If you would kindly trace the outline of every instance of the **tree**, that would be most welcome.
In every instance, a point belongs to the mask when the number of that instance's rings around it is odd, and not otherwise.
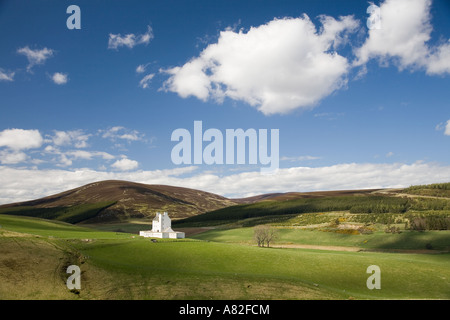
[[[254,227],[254,238],[256,242],[259,247],[264,245],[266,239],[267,233],[266,231],[267,227],[262,225],[259,225]]]
[[[270,242],[275,241],[278,237],[278,230],[272,227],[269,227],[267,233],[266,242],[268,247],[270,246]]]
[[[254,228],[254,238],[258,246],[262,246],[264,247],[266,243],[268,248],[269,247],[271,242],[273,242],[278,237],[278,233],[276,229],[265,225],[259,225],[255,227]]]

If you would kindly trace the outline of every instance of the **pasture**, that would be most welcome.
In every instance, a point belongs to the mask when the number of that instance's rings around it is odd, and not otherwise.
[[[197,234],[196,239],[151,241],[132,234],[90,229],[63,223],[34,218],[0,215],[0,265],[0,299],[450,299],[450,254],[432,254],[342,251],[303,249],[263,248],[241,241],[252,228],[229,230],[213,241],[214,232]],[[82,289],[74,293],[67,289],[65,268],[71,264],[80,265]],[[365,271],[369,265],[378,265],[381,270],[381,290],[371,290],[367,288],[366,281],[369,275]],[[292,241],[306,241],[306,237],[287,233],[283,236]],[[341,240],[343,245],[354,244],[348,240]],[[329,243],[338,239],[328,239]],[[229,241],[234,236],[236,241]]]

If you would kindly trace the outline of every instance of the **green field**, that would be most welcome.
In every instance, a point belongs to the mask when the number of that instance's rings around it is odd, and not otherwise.
[[[47,219],[56,220],[75,224],[92,218],[96,217],[99,212],[104,209],[115,204],[114,200],[107,202],[101,202],[90,204],[83,204],[64,207],[41,208],[29,206],[23,206],[0,208],[0,214],[4,214],[22,216],[28,216]]]
[[[302,249],[262,248],[251,244],[252,228],[217,229],[195,235],[196,239],[172,240],[159,240],[155,243],[130,233],[101,231],[43,219],[5,215],[0,216],[0,299],[450,299],[450,254],[430,254]],[[443,248],[448,244],[449,231],[417,232],[385,235],[374,232],[366,243],[366,248],[393,248],[400,244],[405,248],[417,249],[417,244],[411,242],[416,236],[418,245],[433,240],[436,247]],[[277,242],[350,246],[363,246],[358,235],[347,235],[329,232],[281,228],[281,236]],[[68,276],[64,271],[70,263],[81,267],[81,290],[77,292],[68,291],[65,282]],[[381,289],[369,290],[366,285],[367,276],[366,270],[369,265],[378,265],[381,270]],[[393,241],[393,236],[407,237],[399,241]]]
[[[293,228],[282,228],[281,226],[275,245],[288,244],[301,244],[310,245],[333,246],[356,247],[363,249],[397,250],[425,250],[430,247],[435,250],[450,251],[450,231],[439,231],[417,232],[412,231],[399,234],[387,234],[382,231],[375,232],[371,234],[362,234],[356,235],[314,230],[305,230]],[[237,228],[235,229],[216,229],[192,236],[196,239],[207,240],[230,243],[243,243],[250,244],[254,243],[253,238],[253,228]],[[430,253],[434,252],[430,249]]]

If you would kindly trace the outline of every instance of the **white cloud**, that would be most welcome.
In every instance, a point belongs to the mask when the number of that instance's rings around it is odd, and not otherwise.
[[[427,43],[431,38],[432,27],[430,10],[431,4],[431,0],[387,0],[380,5],[381,29],[373,29],[369,30],[369,35],[364,44],[355,51],[357,58],[354,65],[358,66],[363,65],[371,59],[378,59],[382,64],[386,65],[391,61],[395,63],[400,70],[408,68],[415,69],[424,69],[429,74],[437,74],[450,73],[450,42],[434,47],[428,45]]]
[[[148,87],[148,83],[151,81],[155,74],[149,74],[147,75],[141,80],[139,84],[141,88],[146,89]]]
[[[71,166],[73,163],[73,161],[67,157],[67,155],[62,153],[56,152],[60,154],[60,159],[58,164],[57,165],[57,166],[64,167]]]
[[[123,180],[151,184],[162,184],[192,188],[206,191],[230,197],[241,197],[273,192],[340,190],[376,188],[394,188],[407,187],[411,185],[444,182],[448,182],[450,177],[450,166],[443,166],[431,163],[416,162],[412,164],[397,163],[393,164],[360,164],[354,163],[340,164],[324,167],[296,167],[279,169],[275,175],[261,175],[259,171],[247,172],[222,176],[208,172],[199,173],[197,167],[185,167],[165,170],[116,172],[98,171],[89,169],[65,170],[40,170],[18,169],[0,165],[0,175],[2,179],[0,186],[0,203],[5,203],[35,199],[57,193],[89,183],[101,180]]]
[[[13,150],[19,150],[35,148],[39,148],[42,144],[44,140],[38,130],[31,130],[17,129],[6,129],[0,132],[0,147],[7,147]]]
[[[137,74],[138,73],[142,73],[145,72],[146,68],[146,65],[141,65],[143,64],[139,65],[136,69]]]
[[[0,150],[0,163],[3,164],[15,164],[26,161],[28,157],[24,152],[20,151]]]
[[[444,131],[444,135],[446,135],[450,136],[450,120],[445,121],[447,122],[442,122],[436,125],[435,130],[440,131]]]
[[[112,138],[116,137],[118,131],[126,129],[124,127],[120,126],[115,126],[105,131],[102,136],[104,138]]]
[[[54,52],[52,49],[49,49],[45,47],[44,48],[39,50],[37,49],[35,50],[31,49],[27,46],[17,50],[17,53],[25,55],[27,57],[29,64],[27,67],[27,71],[31,71],[31,68],[36,65],[45,63],[46,60],[52,56],[53,56]]]
[[[100,151],[73,150],[66,151],[62,151],[58,148],[49,145],[43,150],[49,154],[53,154],[58,156],[58,158],[53,159],[54,163],[56,161],[56,165],[60,167],[65,167],[72,166],[74,161],[81,159],[84,160],[93,160],[93,158],[100,158],[104,160],[112,160],[116,157],[106,152]]]
[[[83,130],[61,131],[56,130],[51,134],[45,135],[45,140],[38,130],[12,129],[7,129],[0,132],[0,164],[14,164],[25,162],[38,165],[44,163],[51,163],[59,167],[65,167],[72,166],[78,160],[103,160],[109,163],[110,161],[119,158],[107,152],[81,149],[88,147],[88,141],[92,134],[87,134]],[[129,130],[123,127],[118,126],[108,130],[104,135],[112,140],[119,139],[127,141],[139,141],[144,139],[142,134],[135,130]],[[137,168],[137,162],[132,160],[124,160],[116,163],[113,167],[117,169],[130,170]],[[22,152],[28,149],[38,149],[30,152],[32,152],[41,156],[41,158],[30,158],[29,154]],[[125,155],[121,158],[127,158]]]
[[[88,140],[91,135],[90,134],[86,134],[81,130],[74,130],[72,131],[54,131],[54,135],[52,138],[52,142],[57,146],[66,146],[73,145],[77,148],[83,148],[87,147],[87,142]]]
[[[154,36],[153,35],[152,29],[149,25],[147,28],[147,32],[143,34],[138,35],[132,34],[128,34],[124,36],[120,34],[109,34],[108,49],[117,49],[120,47],[125,46],[131,49],[137,45],[142,44],[147,45]]]
[[[56,72],[56,74],[55,72],[51,78],[54,83],[59,85],[66,84],[68,80],[68,78],[67,74]]]
[[[450,136],[450,121],[449,119],[446,123],[444,134]]]
[[[52,153],[56,151],[56,148],[52,147],[54,146],[49,145],[45,147],[44,150],[45,152]]]
[[[57,156],[52,161],[58,163],[55,165],[65,167],[72,166],[74,161],[79,159],[86,160],[91,160],[95,158],[100,158],[104,160],[112,160],[116,157],[104,151],[93,151],[79,150],[79,149],[88,147],[88,140],[91,136],[91,134],[86,134],[83,130],[79,129],[80,130],[66,131],[59,131],[55,130],[53,135],[45,141],[50,144],[44,148],[44,154],[52,154]],[[67,150],[67,148],[74,148],[72,147],[79,148],[75,150]]]
[[[36,199],[45,196],[51,195],[97,181],[106,180],[121,180],[134,181],[146,183],[153,181],[160,184],[164,184],[165,179],[170,179],[180,175],[194,171],[196,167],[188,167],[165,170],[161,170],[138,172],[108,172],[89,169],[66,170],[60,169],[38,170],[12,168],[5,166],[0,166],[0,175],[2,179],[0,186],[0,204]]]
[[[111,160],[115,158],[114,156],[106,152],[96,151],[75,150],[73,151],[69,151],[65,153],[66,156],[70,156],[74,159],[81,159],[90,160],[94,157],[100,157],[105,160]]]
[[[323,167],[300,167],[282,168],[272,175],[261,175],[259,171],[247,172],[225,176],[201,173],[188,178],[176,179],[168,177],[165,183],[175,185],[199,189],[230,197],[240,197],[275,192],[286,192],[295,191],[299,192],[329,190],[342,190],[376,188],[389,188],[406,187],[416,184],[424,184],[438,182],[447,182],[450,178],[450,166],[441,166],[434,164],[418,162],[411,164],[396,163],[392,164],[360,164],[356,163],[340,164]]]
[[[450,39],[447,43],[435,48],[429,59],[427,67],[427,74],[439,74],[450,73]]]
[[[0,67],[0,81],[14,81],[14,78],[15,72],[6,72],[2,69]]]
[[[55,131],[55,134],[52,139],[53,139],[53,143],[58,146],[66,145],[70,144],[72,140],[70,134],[64,131]]]
[[[386,154],[386,158],[387,156],[388,158],[393,156],[395,154],[393,152],[389,152]]]
[[[139,164],[137,161],[128,159],[127,158],[123,158],[123,159],[118,160],[111,165],[112,168],[122,171],[128,171],[136,169],[139,165]]]
[[[138,141],[143,140],[143,134],[140,133],[136,130],[130,130],[124,127],[120,126],[115,126],[105,131],[101,130],[98,132],[103,132],[102,136],[103,138],[107,138],[113,141],[119,139],[131,141]]]
[[[65,151],[61,151],[59,147],[68,147],[83,148],[87,147],[87,141],[91,135],[90,134],[86,134],[81,130],[76,130],[72,131],[54,131],[54,134],[48,142],[53,142],[54,145],[48,145],[44,148],[44,152],[51,154],[59,155],[59,166],[68,166],[72,165],[73,161],[79,159],[90,160],[96,157],[101,158],[105,160],[111,160],[116,157],[106,152],[100,151],[72,150]]]
[[[246,33],[242,31],[236,32],[230,29],[221,32],[217,42],[208,46],[199,55],[180,67],[176,67],[161,71],[169,75],[163,86],[164,90],[178,93],[183,98],[193,96],[205,101],[212,98],[220,102],[226,97],[248,103],[265,114],[286,113],[299,108],[309,108],[333,92],[346,84],[346,76],[350,67],[348,60],[333,50],[345,41],[347,33],[355,31],[359,23],[350,16],[341,17],[337,20],[331,17],[319,16],[323,27],[318,31],[307,15],[297,18],[275,19],[264,25],[253,27]]]
[[[140,140],[140,139],[136,133],[126,133],[128,134],[123,134],[118,136],[118,138],[127,140],[134,141]]]

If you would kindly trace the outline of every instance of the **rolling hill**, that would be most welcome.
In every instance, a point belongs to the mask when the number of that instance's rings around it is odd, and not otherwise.
[[[3,205],[0,208],[0,213],[33,216],[64,221],[72,223],[88,222],[90,223],[122,220],[130,218],[140,218],[153,217],[157,211],[168,211],[172,219],[184,218],[236,204],[234,201],[218,195],[193,189],[163,185],[149,185],[131,182],[114,180],[107,180],[93,183],[57,194],[35,200]]]
[[[311,198],[331,197],[342,196],[347,196],[366,195],[375,194],[380,191],[384,191],[384,189],[362,189],[360,190],[346,190],[324,191],[302,192],[271,193],[263,194],[245,198],[233,199],[233,201],[242,204],[250,204],[262,201],[281,201],[298,199]]]
[[[167,211],[177,223],[243,219],[268,215],[279,215],[297,213],[340,210],[347,210],[364,213],[377,212],[405,212],[411,209],[426,210],[440,210],[448,208],[450,200],[447,196],[450,183],[416,186],[404,189],[378,189],[301,192],[269,193],[246,198],[232,199],[199,190],[165,185],[152,185],[116,180],[108,180],[88,184],[77,188],[35,200],[8,204],[0,206],[0,214],[9,214],[23,216],[30,216],[73,223],[85,223],[124,222],[131,219],[152,219],[157,211]]]
[[[268,194],[236,201],[196,190],[157,185],[146,185],[122,181],[102,181],[37,200],[0,206],[0,299],[116,300],[123,299],[187,300],[204,299],[267,300],[336,299],[449,299],[450,219],[450,184],[416,186],[404,189],[394,189]],[[162,207],[180,210],[184,215],[188,209],[206,212],[175,221],[175,227],[201,231],[183,239],[159,239],[153,242],[128,230],[116,231],[116,224],[125,229],[126,217],[140,229],[146,216],[152,218],[155,209]],[[255,246],[253,226],[262,224],[275,228],[278,236],[271,248]],[[375,262],[382,270],[382,290],[368,290],[366,268]],[[68,265],[78,265],[81,271],[81,290],[68,290]],[[411,228],[418,218],[425,228]],[[123,219],[117,223],[88,223],[96,220],[101,222]],[[145,217],[141,221],[132,217]]]
[[[419,215],[416,219],[426,219],[420,215],[426,213],[428,220],[439,220],[445,224],[444,229],[448,229],[450,221],[447,217],[450,206],[450,198],[448,194],[450,183],[443,183],[421,186],[414,186],[403,189],[375,189],[308,192],[291,192],[279,194],[270,194],[235,200],[238,204],[211,211],[179,220],[175,222],[178,226],[213,225],[235,222],[251,218],[271,217],[310,213],[341,211],[345,211],[356,214],[402,214],[406,213]]]

